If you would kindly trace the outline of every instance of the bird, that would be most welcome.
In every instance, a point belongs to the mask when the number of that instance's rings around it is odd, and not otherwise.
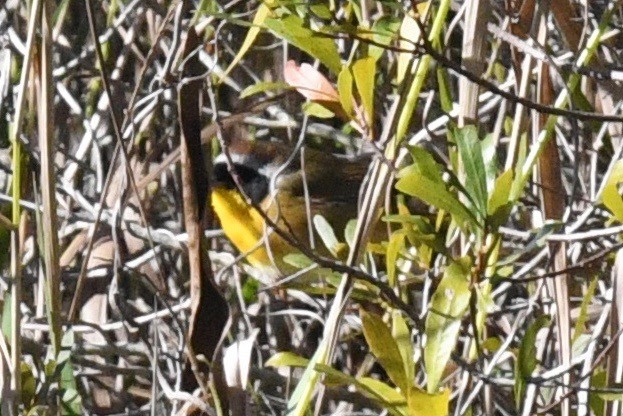
[[[360,189],[371,161],[371,154],[349,157],[305,147],[301,158],[293,146],[284,143],[264,140],[236,140],[228,144],[227,150],[216,157],[213,162],[211,192],[212,206],[225,235],[238,251],[246,254],[247,261],[254,267],[259,269],[272,280],[295,271],[284,259],[288,254],[297,253],[299,245],[311,249],[310,233],[315,239],[317,252],[321,255],[327,255],[328,251],[322,244],[316,231],[311,231],[310,219],[317,215],[324,217],[338,235],[343,232],[348,221],[356,218]],[[290,244],[269,226],[256,207],[262,210],[279,228],[297,241],[296,247]]]

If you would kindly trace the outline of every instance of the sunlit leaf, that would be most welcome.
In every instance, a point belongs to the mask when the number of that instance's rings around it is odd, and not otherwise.
[[[376,45],[369,45],[369,55],[377,61],[387,49],[383,46],[388,46],[394,38],[400,27],[400,21],[391,16],[383,16],[376,21],[375,21],[371,29],[372,33],[372,39]]]
[[[348,66],[344,66],[340,72],[338,76],[337,86],[339,94],[339,99],[341,104],[344,111],[348,116],[352,116],[354,111],[353,104],[354,97],[353,96],[353,77],[350,69]]]
[[[61,370],[59,383],[63,393],[61,401],[62,405],[62,414],[67,415],[81,415],[83,412],[81,395],[78,393],[76,380],[75,376],[76,372],[72,360],[71,349],[75,344],[75,339],[73,331],[69,329],[63,335],[61,341],[61,350],[58,354],[58,365]]]
[[[486,181],[486,173],[483,159],[482,150],[476,127],[470,125],[456,131],[455,135],[460,157],[462,162],[466,177],[464,186],[474,202],[479,213],[483,218],[487,210],[487,205],[488,197]]]
[[[331,253],[336,254],[338,249],[339,242],[336,237],[333,229],[326,219],[321,215],[315,215],[313,219],[314,226],[322,241],[325,246]]]
[[[359,94],[369,128],[372,127],[374,122],[374,92],[375,82],[376,62],[374,58],[370,57],[366,57],[358,60],[352,65],[352,71],[354,80]]]
[[[456,222],[462,229],[466,229],[468,225],[475,225],[478,223],[474,216],[456,196],[447,190],[445,184],[431,181],[429,178],[419,175],[407,175],[400,178],[395,187],[400,191],[412,196],[414,196],[435,207],[446,211],[451,214]]]
[[[253,26],[249,29],[242,45],[240,46],[236,55],[230,64],[221,76],[219,82],[226,78],[232,69],[235,67],[248,51],[254,42],[261,29],[261,26],[264,22],[271,12],[270,8],[265,4],[261,3],[255,15],[253,22]]]
[[[404,395],[403,395],[394,388],[381,381],[368,377],[362,377],[357,379],[359,385],[365,387],[365,389],[360,389],[369,397],[377,399],[386,406],[390,406],[405,405],[407,401]]]
[[[412,383],[414,379],[414,356],[413,345],[410,331],[405,320],[399,311],[395,310],[392,313],[392,335],[397,345],[401,355],[405,370],[405,374],[408,381]]]
[[[347,385],[353,385],[363,394],[367,397],[379,403],[380,406],[386,408],[391,414],[406,415],[405,409],[401,409],[406,403],[406,398],[395,388],[379,380],[368,377],[360,377],[356,378],[341,372],[329,366],[322,364],[317,364],[314,369],[325,376],[323,383],[330,386]]]
[[[303,111],[310,116],[317,117],[317,118],[326,119],[334,117],[335,115],[334,113],[322,105],[318,103],[314,102],[305,102],[302,106]]]
[[[445,389],[438,393],[434,394],[427,393],[427,392],[420,389],[412,389],[409,394],[408,399],[409,416],[445,416],[448,414],[448,410],[450,398],[450,390]]]
[[[297,16],[293,15],[289,15],[278,19],[268,18],[265,21],[265,25],[277,36],[284,39],[293,45],[309,54],[313,57],[318,59],[335,74],[339,73],[342,66],[335,42],[331,39],[320,35],[305,26],[304,20]]]
[[[619,222],[623,222],[623,199],[619,191],[619,185],[623,180],[623,160],[619,160],[615,165],[607,181],[602,194],[602,201],[604,204]]]
[[[487,206],[488,224],[495,229],[505,223],[512,208],[512,202],[509,202],[509,198],[511,187],[513,180],[513,174],[511,170],[507,170],[496,179]]]
[[[387,373],[391,380],[403,391],[407,391],[411,383],[406,376],[401,354],[399,349],[387,325],[380,316],[375,315],[362,310],[361,315],[364,335],[372,353]]]
[[[405,234],[402,230],[398,230],[392,234],[389,240],[387,248],[386,258],[386,262],[388,282],[391,287],[396,286],[396,279],[397,263],[401,250],[403,250],[405,241]]]
[[[357,224],[357,220],[349,220],[345,228],[344,233],[345,240],[349,246],[352,246],[354,241],[355,232]]]
[[[421,34],[419,26],[414,18],[410,14],[405,14],[399,32],[400,38],[399,45],[400,49],[404,51],[398,54],[398,58],[396,82],[399,84],[405,79],[406,72],[415,56],[416,55],[408,51],[414,51],[418,41],[419,41]]]
[[[300,356],[291,352],[279,352],[274,355],[265,362],[265,366],[270,367],[304,367],[308,365],[310,360]]]
[[[427,388],[428,393],[433,394],[437,392],[442,376],[457,340],[463,315],[467,309],[470,297],[469,280],[471,264],[469,258],[465,257],[457,261],[452,262],[446,269],[442,278],[431,300],[430,307],[425,326],[426,342],[424,349],[424,360],[428,377]]]

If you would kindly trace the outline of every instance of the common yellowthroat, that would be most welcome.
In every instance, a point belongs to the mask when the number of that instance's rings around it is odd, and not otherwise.
[[[343,231],[348,221],[356,217],[360,186],[368,169],[370,156],[352,158],[305,148],[302,159],[299,154],[292,158],[291,163],[286,164],[294,149],[290,146],[281,143],[262,141],[240,141],[230,143],[228,150],[231,161],[232,174],[225,153],[215,159],[213,168],[212,205],[226,236],[241,253],[248,253],[247,259],[254,266],[261,269],[273,279],[285,272],[294,271],[283,262],[284,256],[297,251],[275,232],[271,231],[258,211],[248,204],[236,185],[235,176],[246,196],[262,209],[277,226],[297,239],[300,244],[310,247],[310,219],[319,214],[326,218],[338,236]],[[317,232],[313,231],[317,247],[326,254]]]

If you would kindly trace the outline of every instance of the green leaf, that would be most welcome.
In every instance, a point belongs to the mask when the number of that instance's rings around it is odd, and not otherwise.
[[[487,279],[486,279],[474,285],[474,288],[476,292],[477,302],[477,314],[476,319],[477,329],[480,337],[484,334],[487,315],[495,310],[495,302],[493,298],[491,282]]]
[[[615,165],[607,181],[602,194],[602,201],[604,204],[619,222],[623,222],[623,199],[619,192],[619,185],[623,180],[623,160],[619,160]]]
[[[257,10],[253,21],[253,25],[249,30],[243,43],[238,50],[237,54],[220,78],[218,82],[219,83],[228,76],[229,72],[234,68],[248,51],[254,42],[260,32],[261,26],[269,15],[272,13],[270,9],[265,3],[261,3]]]
[[[487,134],[484,139],[480,142],[482,151],[482,157],[484,162],[486,174],[487,191],[490,197],[493,191],[495,182],[497,176],[498,170],[497,147],[493,134]]]
[[[368,377],[362,377],[357,379],[358,385],[364,388],[359,389],[368,396],[378,400],[386,406],[390,406],[405,405],[407,401],[404,395],[403,395],[394,388],[376,379]]]
[[[283,257],[284,262],[298,269],[304,269],[311,266],[315,263],[308,257],[301,253],[289,253]]]
[[[12,299],[10,291],[6,291],[4,295],[4,299],[1,318],[2,324],[2,334],[7,340],[11,340],[12,328],[12,318],[11,320],[12,312]]]
[[[485,339],[484,341],[481,345],[483,349],[491,353],[496,352],[500,349],[502,345],[502,341],[498,338],[492,337]]]
[[[304,20],[297,16],[293,15],[289,15],[278,19],[267,18],[264,23],[267,28],[271,30],[274,34],[321,61],[326,67],[336,74],[340,72],[342,66],[340,57],[338,53],[337,48],[333,40],[327,37],[322,36],[305,26]]]
[[[579,315],[577,321],[575,325],[571,342],[573,344],[583,332],[585,329],[585,324],[588,319],[588,307],[593,299],[598,281],[600,280],[596,277],[592,279],[592,280],[581,303]]]
[[[401,355],[407,380],[411,383],[413,382],[415,376],[414,369],[414,354],[410,331],[404,318],[398,310],[394,310],[392,313],[392,335],[397,345]]]
[[[325,246],[331,253],[336,254],[339,246],[339,242],[336,237],[333,229],[326,219],[322,215],[316,214],[313,219],[314,226]]]
[[[71,349],[75,343],[73,330],[69,329],[63,335],[61,342],[61,349],[58,355],[58,367],[60,367],[60,386],[63,392],[61,400],[63,415],[80,415],[83,413],[81,397],[77,389],[77,385],[75,375],[75,370],[71,358]]]
[[[291,352],[280,352],[273,355],[267,362],[266,360],[265,366],[270,367],[304,367],[309,364],[310,360],[300,356]]]
[[[251,85],[244,89],[240,94],[241,99],[260,93],[268,91],[288,89],[292,89],[287,83],[283,82],[259,82],[259,83]]]
[[[387,373],[389,377],[403,392],[407,392],[411,385],[411,381],[407,379],[400,351],[396,342],[387,326],[380,316],[361,310],[361,316],[364,335],[372,353]]]
[[[459,153],[465,172],[465,187],[475,204],[482,219],[487,211],[487,205],[488,197],[486,181],[486,173],[483,159],[482,150],[477,130],[475,126],[467,126],[456,131],[456,139]]]
[[[356,378],[333,368],[325,364],[315,364],[314,370],[325,375],[323,382],[326,385],[335,386],[344,385],[357,384]]]
[[[427,380],[427,392],[433,394],[437,392],[441,378],[457,340],[462,318],[469,304],[470,295],[469,282],[471,263],[467,256],[451,263],[446,269],[442,278],[431,300],[430,307],[425,326],[426,342],[424,349],[424,361],[426,366]]]
[[[353,101],[354,100],[353,93],[353,77],[350,68],[344,65],[338,76],[337,85],[338,93],[340,102],[345,114],[351,117],[354,112]]]
[[[451,214],[456,223],[465,231],[468,225],[477,226],[478,222],[471,212],[467,208],[464,204],[457,199],[454,194],[447,190],[445,184],[431,181],[429,178],[418,174],[403,176],[396,184],[396,188],[400,191],[412,196],[414,196],[431,205],[439,209],[444,210]]]
[[[604,415],[605,401],[601,398],[599,394],[595,393],[589,393],[589,402],[591,409],[595,415]],[[596,389],[603,388],[607,386],[607,372],[602,369],[598,369],[592,373],[591,378],[591,387]]]
[[[496,180],[487,205],[488,223],[494,230],[505,223],[512,208],[513,204],[509,200],[510,191],[513,180],[513,175],[512,170],[509,169],[500,175]]]
[[[61,414],[66,415],[78,416],[84,414],[82,413],[81,396],[76,388],[65,388],[61,398],[62,410]]]
[[[393,287],[396,285],[396,278],[397,262],[399,258],[400,252],[404,249],[405,243],[405,234],[402,230],[398,230],[392,234],[390,238],[387,246],[386,257],[386,261],[388,281],[389,285]]]
[[[539,331],[550,324],[550,318],[546,315],[541,315],[532,323],[526,332],[521,343],[516,363],[516,372],[515,397],[518,408],[519,409],[522,402],[526,387],[526,383],[528,379],[532,374],[538,363],[536,356],[537,351],[536,338]]]
[[[379,403],[381,407],[387,408],[391,414],[406,415],[405,411],[400,411],[399,407],[403,407],[406,403],[406,398],[394,388],[378,380],[367,377],[362,377],[356,378],[341,372],[327,365],[321,364],[317,364],[314,368],[316,371],[325,375],[323,383],[330,386],[349,385],[354,385],[362,394]]]
[[[333,14],[329,8],[327,4],[317,3],[309,5],[309,9],[311,13],[320,18],[326,20],[330,20],[333,18]]]
[[[32,371],[31,367],[26,362],[20,361],[21,369],[21,398],[22,402],[27,408],[31,406],[36,393],[36,380]]]
[[[434,182],[443,183],[442,172],[439,165],[430,153],[421,147],[414,146],[409,148],[410,153],[414,161],[414,165],[412,165],[416,170]]]
[[[373,32],[372,39],[376,45],[369,45],[369,55],[377,61],[387,49],[383,46],[387,46],[395,39],[396,34],[400,27],[400,22],[395,17],[386,15],[374,22],[371,31]]]
[[[439,89],[439,98],[441,107],[444,111],[449,113],[452,111],[454,103],[452,93],[452,86],[448,72],[443,66],[438,66],[436,70],[438,87]],[[455,123],[450,122],[450,127]]]
[[[333,112],[322,105],[316,102],[309,101],[302,104],[302,108],[304,112],[310,116],[317,117],[317,118],[326,119],[332,118],[336,115]]]
[[[419,389],[414,388],[409,392],[408,400],[409,416],[444,416],[448,415],[448,410],[450,398],[450,390],[446,389],[436,394],[431,394]]]
[[[592,382],[592,387],[597,389],[616,388],[621,389],[622,386],[621,383],[616,383],[612,385],[607,385],[607,373],[604,371],[598,373],[591,378]],[[595,392],[591,394],[595,394],[602,402],[603,407],[603,402],[612,401],[618,401],[623,400],[623,393],[611,392]]]
[[[357,220],[353,219],[354,220],[349,220],[345,227],[344,234],[345,240],[349,246],[350,247],[352,247],[354,240],[355,232],[357,224]]]
[[[292,410],[287,414],[290,416],[301,416],[305,415],[313,395],[318,379],[318,374],[315,370],[316,365],[325,361],[327,356],[327,346],[326,341],[323,340],[312,357],[308,362],[301,378],[297,384],[288,401],[287,408]]]
[[[49,407],[42,405],[36,405],[28,410],[27,416],[46,416],[50,414],[50,410]]]
[[[358,60],[352,65],[352,71],[355,83],[359,94],[369,128],[372,127],[374,123],[374,94],[376,65],[376,60],[372,57],[369,56]]]

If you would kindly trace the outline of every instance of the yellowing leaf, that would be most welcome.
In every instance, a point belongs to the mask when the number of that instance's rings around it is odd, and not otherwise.
[[[411,385],[411,381],[407,380],[401,354],[397,345],[388,327],[380,316],[362,310],[361,315],[364,335],[372,353],[387,373],[391,380],[404,392],[408,391]]]
[[[305,358],[290,352],[279,352],[271,357],[267,362],[266,360],[265,366],[270,367],[282,367],[286,366],[297,367],[303,367],[308,366],[309,360]]]
[[[357,60],[352,67],[352,72],[366,117],[366,121],[369,127],[372,128],[374,120],[374,90],[375,82],[376,62],[373,57],[368,57]]]
[[[252,45],[260,31],[262,25],[271,12],[270,8],[266,4],[262,3],[258,8],[253,21],[253,26],[249,30],[245,39],[238,52],[226,70],[221,76],[218,82],[220,83],[239,62],[244,56]]]
[[[412,383],[414,379],[414,357],[413,346],[411,338],[411,334],[406,322],[399,311],[395,310],[392,313],[392,336],[396,342],[396,343],[401,354],[405,370],[406,377],[409,382]]]
[[[305,102],[302,106],[303,111],[308,115],[311,116],[323,119],[333,118],[335,115],[332,111],[328,109],[324,106],[318,103],[314,102]]]
[[[607,181],[602,194],[602,200],[605,205],[619,222],[623,222],[623,199],[620,194],[618,188],[620,183],[623,182],[623,160],[619,160],[615,165]]]
[[[378,380],[368,377],[362,377],[357,379],[358,384],[365,389],[360,389],[369,397],[371,397],[380,401],[385,405],[402,405],[406,404],[406,398],[394,388]]]
[[[457,340],[463,315],[468,307],[470,298],[469,281],[471,262],[467,256],[451,263],[446,269],[442,278],[431,300],[430,308],[425,325],[426,343],[424,349],[424,361],[426,366],[427,380],[427,391],[431,394],[436,393],[444,371]]]
[[[353,104],[353,92],[352,88],[353,80],[352,74],[350,69],[348,66],[344,66],[340,72],[338,76],[337,88],[338,88],[340,102],[345,113],[350,117],[351,117],[354,111]]]
[[[265,26],[269,28],[275,35],[287,41],[293,45],[309,54],[313,57],[318,59],[328,68],[337,75],[342,67],[341,60],[334,41],[326,37],[320,36],[309,28],[305,27],[303,19],[294,15],[289,15],[278,19],[268,18],[265,21]]]
[[[434,394],[430,394],[422,390],[413,388],[409,393],[408,400],[409,416],[446,416],[448,413],[448,409],[450,397],[450,391],[445,389],[439,393]]]
[[[415,55],[410,51],[414,51],[418,41],[419,41],[421,34],[420,29],[415,19],[410,14],[405,14],[405,16],[400,27],[399,35],[400,34],[399,48],[405,52],[398,53],[397,75],[396,80],[399,85],[403,81],[410,63],[414,58]]]
[[[400,252],[404,247],[405,238],[405,234],[402,230],[398,230],[392,234],[389,240],[387,248],[386,259],[387,272],[388,282],[390,286],[394,287],[396,283],[396,277],[397,263],[399,256]]]

